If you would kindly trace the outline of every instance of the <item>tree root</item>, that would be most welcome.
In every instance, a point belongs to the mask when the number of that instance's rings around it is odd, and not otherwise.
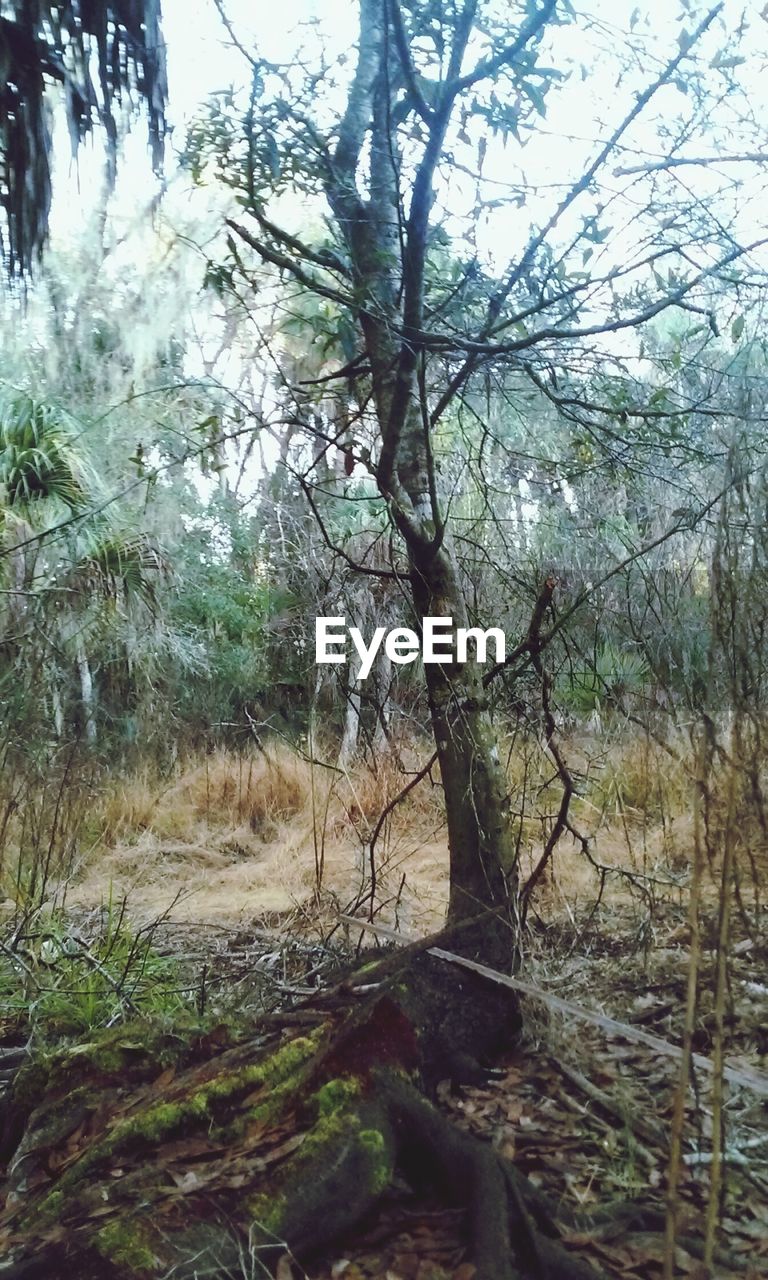
[[[477,1280],[517,1280],[521,1276],[536,1280],[595,1280],[596,1272],[571,1254],[555,1239],[558,1233],[544,1196],[506,1160],[485,1143],[457,1128],[406,1080],[392,1077],[379,1081],[379,1096],[393,1117],[403,1166],[418,1182],[425,1173],[451,1200],[468,1208],[473,1260],[477,1268]]]
[[[333,1014],[309,1036],[289,1039],[258,1054],[251,1039],[211,1056],[192,1053],[158,1077],[154,1053],[128,1082],[123,1055],[135,1052],[135,1036],[121,1031],[115,1043],[88,1045],[88,1060],[80,1050],[78,1101],[85,1117],[73,1140],[73,1106],[66,1057],[26,1087],[24,1135],[8,1167],[9,1206],[0,1218],[0,1280],[143,1280],[242,1277],[244,1253],[254,1274],[273,1266],[286,1248],[304,1262],[348,1232],[377,1204],[399,1168],[415,1187],[433,1185],[447,1200],[466,1209],[476,1280],[595,1280],[595,1271],[565,1249],[543,1195],[489,1145],[456,1127],[431,1101],[432,1087],[451,1060],[463,1074],[492,1055],[509,1007],[474,975],[454,974],[424,956],[367,1004]]]

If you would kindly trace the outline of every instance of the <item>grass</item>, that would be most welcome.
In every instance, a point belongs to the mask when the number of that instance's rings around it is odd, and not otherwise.
[[[87,937],[64,912],[37,910],[13,922],[0,942],[0,1000],[6,1021],[17,1025],[38,1044],[66,1037],[81,1037],[130,1017],[171,1017],[193,1006],[195,994],[184,989],[176,963],[157,952],[153,944],[154,928],[130,926],[124,902],[118,909],[110,904],[102,913],[98,929]]]
[[[143,831],[152,831],[159,839],[188,839],[199,833],[201,825],[211,828],[246,825],[254,834],[270,836],[280,822],[294,818],[309,809],[311,801],[311,766],[295,752],[282,746],[251,754],[237,754],[220,748],[209,756],[187,761],[169,785],[154,778],[145,769],[109,787],[103,797],[98,816],[103,841],[108,845],[138,837]]]
[[[21,814],[14,811],[5,831],[5,880],[1,894],[11,907],[28,909],[43,900],[85,907],[127,895],[136,920],[153,920],[181,895],[173,910],[177,919],[266,918],[322,901],[345,907],[365,892],[372,836],[380,814],[429,756],[429,743],[412,742],[370,764],[360,762],[345,772],[311,763],[301,752],[281,743],[243,752],[220,749],[180,760],[171,776],[163,778],[147,766],[120,777],[105,777],[87,787],[70,778],[57,809],[67,814],[67,857],[59,868],[50,832],[57,806],[57,789],[48,782],[47,810],[37,809],[36,849],[46,859],[45,876],[12,873],[20,858]],[[691,844],[688,763],[683,753],[677,761],[644,736],[625,732],[607,742],[573,734],[564,751],[579,785],[571,813],[598,863],[649,875],[668,867],[679,877],[687,873]],[[409,929],[438,926],[446,906],[448,857],[437,768],[388,817],[377,837],[378,901],[387,917]],[[505,752],[512,813],[517,822],[523,878],[538,860],[559,804],[560,790],[552,760],[539,737],[509,738]],[[565,913],[594,897],[600,877],[574,839],[564,836],[542,887],[548,912]],[[609,876],[607,893],[626,893],[627,885]],[[24,807],[30,812],[35,803],[30,794]],[[23,891],[34,880],[35,895]]]
[[[663,823],[690,808],[692,764],[686,745],[682,744],[671,754],[646,736],[634,735],[618,739],[602,750],[593,762],[587,793],[592,803],[614,821],[628,817],[634,823]]]

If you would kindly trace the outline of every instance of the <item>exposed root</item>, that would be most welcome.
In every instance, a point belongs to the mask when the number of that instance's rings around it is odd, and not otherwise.
[[[390,977],[365,1004],[330,1011],[324,1024],[309,1034],[259,1052],[253,1039],[206,1056],[186,1053],[158,1076],[158,1058],[149,1053],[143,1070],[128,1079],[121,1055],[135,1049],[135,1038],[126,1033],[107,1048],[91,1046],[88,1069],[81,1051],[77,1096],[82,1118],[73,1126],[64,1063],[50,1065],[38,1083],[38,1097],[25,1096],[26,1129],[9,1167],[12,1202],[0,1221],[0,1280],[149,1280],[162,1276],[185,1280],[200,1276],[240,1276],[244,1248],[266,1268],[287,1248],[304,1261],[351,1229],[379,1200],[399,1167],[417,1187],[429,1182],[453,1203],[465,1207],[478,1280],[595,1280],[595,1272],[563,1247],[543,1195],[485,1142],[457,1128],[430,1100],[431,1086],[453,1066],[462,1078],[476,1074],[499,1046],[500,1033],[519,1026],[518,1012],[506,993],[423,955]]]

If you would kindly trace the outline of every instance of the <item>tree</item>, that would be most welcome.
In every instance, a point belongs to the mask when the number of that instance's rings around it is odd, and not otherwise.
[[[131,3],[80,3],[76,0],[52,0],[48,3],[11,0],[0,11],[0,197],[7,228],[1,245],[10,272],[27,273],[46,240],[51,199],[51,167],[52,151],[51,106],[56,99],[63,103],[74,153],[96,122],[104,129],[107,141],[107,176],[111,184],[116,172],[118,129],[115,109],[135,100],[143,103],[147,110],[153,161],[158,168],[162,160],[166,93],[165,60],[160,27],[160,0],[137,0]]]
[[[718,37],[719,9],[679,35],[657,73],[638,85],[631,35],[617,66],[629,103],[546,210],[542,178],[498,179],[504,147],[545,146],[538,124],[568,65],[565,0],[515,7],[492,0],[359,0],[360,28],[351,76],[322,57],[273,68],[251,56],[252,94],[239,126],[234,101],[194,143],[236,190],[249,222],[230,219],[230,257],[217,276],[233,289],[252,278],[249,250],[283,274],[286,298],[309,294],[331,303],[340,335],[340,367],[298,370],[292,353],[273,343],[277,384],[292,404],[276,413],[287,429],[320,447],[300,480],[325,539],[343,537],[315,502],[330,447],[344,443],[344,477],[333,472],[333,500],[360,469],[369,471],[399,542],[387,567],[369,564],[348,539],[338,558],[388,583],[407,584],[414,616],[449,615],[461,626],[470,617],[469,556],[459,512],[469,510],[479,476],[482,514],[497,521],[499,545],[512,555],[483,465],[489,433],[503,458],[511,427],[482,408],[490,386],[500,409],[541,411],[561,426],[568,474],[543,447],[528,469],[561,521],[549,541],[558,550],[567,520],[565,490],[577,468],[609,467],[611,511],[600,512],[603,490],[579,488],[603,518],[596,544],[612,556],[598,583],[641,556],[648,520],[628,485],[637,459],[673,458],[691,418],[699,429],[728,404],[647,360],[643,334],[662,312],[695,316],[702,333],[695,360],[708,357],[724,311],[739,339],[739,313],[763,278],[740,201],[728,190],[676,186],[678,168],[761,163],[759,151],[692,151],[699,132],[715,138],[717,92],[735,108],[740,55]],[[498,1031],[516,1029],[516,997],[486,983],[467,956],[446,956],[445,944],[508,964],[518,939],[515,845],[487,690],[506,672],[530,667],[541,684],[547,739],[555,734],[542,653],[564,621],[548,622],[556,583],[542,574],[527,626],[506,665],[483,672],[475,662],[430,667],[425,681],[445,794],[451,857],[450,927],[436,955],[394,955],[328,994],[321,1023],[289,1046],[269,1044],[255,1064],[252,1038],[220,1054],[198,1039],[164,1061],[157,1045],[127,1064],[121,1044],[92,1045],[78,1055],[95,1122],[71,1143],[71,1119],[60,1112],[60,1081],[72,1067],[67,1057],[18,1082],[8,1105],[17,1194],[4,1223],[11,1280],[80,1271],[118,1276],[128,1267],[145,1275],[256,1269],[286,1245],[304,1254],[355,1223],[388,1186],[398,1160],[419,1173],[426,1165],[470,1212],[478,1280],[511,1280],[518,1272],[583,1277],[580,1262],[547,1237],[555,1233],[541,1200],[500,1154],[453,1127],[425,1097],[443,1075],[470,1082],[498,1046]],[[207,1169],[185,1181],[193,1192],[166,1217],[160,1210],[158,1146],[202,1138]],[[494,209],[501,184],[506,215],[537,200],[532,226],[519,232],[509,265],[496,267],[470,224]],[[645,663],[616,672],[615,654],[606,645],[576,681],[588,703],[604,684],[618,703],[645,677]],[[329,214],[304,233],[279,222],[278,195],[296,193]],[[697,523],[714,502],[710,497],[648,533],[647,550]],[[653,103],[673,87],[687,104],[676,116],[665,97],[648,137],[632,131]],[[572,783],[558,759],[564,804],[541,857],[550,854]],[[597,49],[605,29],[587,13],[580,32]],[[751,133],[749,114],[727,113],[727,129]],[[470,216],[458,207],[469,169]],[[221,441],[218,418],[209,443],[217,457]],[[461,930],[485,911],[481,929]],[[297,1124],[299,1144],[284,1137]]]
[[[442,489],[435,444],[441,422],[470,401],[478,376],[531,386],[560,410],[581,418],[606,453],[627,424],[657,435],[684,412],[678,398],[656,389],[650,397],[630,388],[608,336],[641,331],[666,309],[679,308],[702,315],[716,333],[712,294],[728,279],[737,294],[749,288],[749,276],[735,268],[761,241],[748,245],[733,205],[681,194],[664,182],[680,164],[708,165],[687,151],[701,124],[709,74],[728,76],[740,60],[718,50],[707,71],[697,64],[697,53],[718,26],[719,6],[707,13],[691,32],[684,30],[657,75],[638,85],[622,115],[502,269],[489,274],[466,222],[462,273],[447,286],[438,264],[456,215],[449,190],[468,171],[476,192],[471,218],[477,219],[491,204],[482,174],[501,145],[536,145],[538,120],[546,114],[548,95],[570,68],[546,65],[563,47],[559,32],[575,15],[568,4],[552,0],[512,8],[471,0],[458,4],[406,3],[402,0],[360,0],[356,59],[341,109],[336,84],[321,62],[286,71],[252,59],[253,85],[241,147],[216,152],[218,167],[236,187],[253,222],[229,221],[231,233],[300,288],[333,301],[354,337],[354,357],[335,372],[340,381],[351,379],[360,414],[374,434],[369,466],[408,558],[392,572],[408,580],[415,617],[442,616],[466,626],[467,607],[453,539],[450,503]],[[432,726],[444,787],[451,863],[450,924],[486,909],[513,919],[518,882],[506,787],[487,699],[488,676],[473,661],[425,667]],[[287,189],[327,205],[331,235],[303,239],[274,219],[268,201]],[[641,149],[635,125],[672,84],[689,92],[694,106],[671,124],[651,118],[647,165],[621,166]],[[543,585],[528,633],[515,655],[535,659],[554,584]],[[606,221],[611,203],[619,220],[634,208],[635,244]],[[534,188],[515,184],[505,208],[523,205]],[[621,178],[610,198],[600,189],[609,173]],[[249,267],[231,240],[232,259],[245,276]],[[630,77],[631,40],[618,78]],[[643,187],[636,174],[651,171],[655,180]],[[759,153],[724,158],[756,163]],[[496,942],[509,957],[510,934]],[[481,939],[487,955],[493,952],[486,928]]]

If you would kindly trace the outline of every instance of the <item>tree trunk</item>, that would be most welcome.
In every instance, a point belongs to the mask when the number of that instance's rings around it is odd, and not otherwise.
[[[86,742],[90,745],[96,744],[97,732],[95,713],[95,694],[92,674],[82,634],[78,632],[75,643],[75,656],[81,691],[81,700],[83,715],[83,731]]]
[[[392,676],[391,671],[391,662],[384,650],[380,648],[375,667],[375,721],[372,744],[375,757],[387,755],[392,749],[390,738],[392,711],[392,702],[390,694]]]
[[[471,658],[460,664],[455,660],[448,664],[428,663],[424,665],[432,727],[438,756],[445,799],[450,865],[449,925],[476,916],[485,908],[498,912],[499,928],[495,931],[486,925],[470,930],[462,950],[482,953],[496,964],[509,966],[514,960],[516,945],[514,922],[517,881],[516,848],[509,812],[508,786],[478,662]],[[437,548],[432,545],[436,536],[435,521],[422,518],[423,540],[410,540],[413,603],[417,619],[431,616],[452,619],[454,628],[468,626],[466,603],[450,542],[445,534]],[[411,426],[402,443],[407,464],[400,468],[400,479],[415,511],[429,509],[428,461],[422,435]]]
[[[346,695],[346,704],[343,734],[337,762],[339,768],[346,770],[352,762],[356,753],[360,726],[361,696],[356,683],[349,685],[345,691]]]
[[[52,686],[51,695],[52,713],[55,736],[60,740],[64,737],[65,723],[64,709],[62,695],[60,687],[56,682]]]

